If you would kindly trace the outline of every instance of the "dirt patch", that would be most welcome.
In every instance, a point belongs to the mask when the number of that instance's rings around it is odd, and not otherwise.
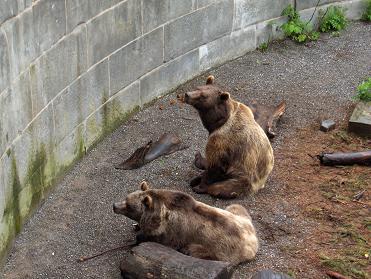
[[[276,152],[276,161],[279,166],[276,172],[275,179],[283,181],[288,189],[285,195],[293,204],[297,204],[300,209],[299,213],[302,219],[310,220],[315,225],[303,241],[304,249],[292,249],[291,252],[296,254],[300,258],[305,259],[306,264],[293,267],[292,272],[302,278],[300,274],[308,272],[308,268],[313,269],[314,266],[319,272],[329,270],[335,271],[353,278],[369,278],[370,274],[370,259],[369,261],[371,235],[370,216],[371,168],[366,166],[347,166],[329,167],[320,165],[318,159],[312,156],[324,152],[337,152],[358,151],[370,149],[371,139],[365,139],[347,133],[346,121],[343,121],[337,129],[328,133],[319,132],[319,123],[301,129],[294,135],[295,145],[291,144],[290,139],[286,139],[281,147]]]
[[[370,142],[349,135],[343,130],[352,103],[351,99],[357,85],[371,73],[371,24],[353,23],[340,37],[332,38],[326,37],[308,47],[287,41],[273,44],[266,53],[255,51],[210,71],[180,87],[174,93],[159,100],[152,106],[142,110],[94,148],[70,171],[27,224],[17,238],[3,272],[5,279],[32,278],[120,278],[119,264],[129,251],[125,250],[108,254],[96,259],[82,263],[75,262],[82,256],[90,255],[131,242],[134,236],[131,220],[113,213],[112,204],[138,188],[139,181],[145,179],[158,188],[175,189],[190,193],[197,199],[213,206],[224,208],[233,202],[242,204],[249,210],[256,226],[260,242],[260,248],[255,260],[238,266],[234,278],[248,278],[257,270],[268,268],[293,274],[298,278],[318,279],[328,278],[323,271],[329,269],[338,270],[357,278],[359,272],[368,272],[364,255],[369,246],[369,190],[363,196],[360,203],[352,202],[352,196],[362,189],[370,188],[370,168],[360,167],[331,168],[319,166],[317,161],[306,154],[315,155],[322,151],[345,150],[357,150],[361,148],[370,148]],[[190,107],[175,103],[176,95],[193,89],[204,82],[209,74],[214,74],[217,82],[229,91],[235,99],[247,103],[254,99],[264,104],[276,104],[284,98],[288,108],[277,131],[278,135],[273,142],[276,164],[266,187],[253,196],[231,201],[217,200],[205,195],[194,194],[189,186],[189,180],[198,172],[192,165],[195,152],[204,150],[207,134],[196,112]],[[135,149],[152,139],[156,140],[165,132],[177,133],[189,148],[155,160],[139,169],[127,171],[117,170],[113,167],[133,153]],[[339,128],[327,134],[319,132],[319,119],[328,117],[336,121]]]

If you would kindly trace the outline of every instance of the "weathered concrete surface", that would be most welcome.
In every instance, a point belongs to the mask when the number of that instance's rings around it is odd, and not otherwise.
[[[27,217],[47,195],[51,185],[77,160],[82,157],[92,146],[145,104],[166,93],[205,70],[240,56],[256,47],[263,42],[280,37],[282,33],[277,28],[286,19],[278,17],[286,4],[293,1],[280,0],[270,4],[266,1],[248,0],[105,0],[101,1],[79,0],[1,0],[0,5],[0,190],[4,194],[0,201],[0,261],[15,233],[19,231]],[[361,13],[361,0],[339,2],[338,4],[348,8],[347,13],[353,19],[359,18]],[[309,18],[314,8],[308,8],[301,12]]]
[[[185,191],[205,203],[223,208],[232,202],[217,200],[204,195],[194,195],[188,183],[189,179],[198,173],[192,165],[195,152],[204,150],[207,133],[198,117],[197,112],[188,106],[169,104],[176,96],[204,83],[207,75],[214,74],[217,82],[223,86],[238,100],[247,102],[253,99],[265,104],[271,104],[286,99],[287,111],[281,120],[273,146],[275,150],[282,145],[284,138],[290,139],[289,144],[296,145],[294,134],[304,123],[316,125],[319,118],[333,118],[335,122],[343,119],[352,104],[356,86],[371,72],[370,25],[355,22],[339,37],[323,36],[321,40],[308,46],[299,45],[289,41],[272,44],[266,53],[255,51],[211,71],[180,87],[177,91],[138,113],[84,157],[61,182],[32,219],[25,225],[12,250],[3,274],[5,279],[24,278],[120,278],[119,264],[129,250],[111,253],[84,263],[77,263],[76,259],[126,244],[134,238],[131,220],[112,213],[112,203],[121,199],[128,193],[138,189],[138,184],[143,178],[158,187]],[[284,195],[289,189],[273,175],[265,189],[254,196],[233,201],[246,206],[250,212],[257,230],[261,247],[255,260],[237,267],[234,278],[248,278],[258,270],[269,268],[278,272],[287,273],[293,265],[303,267],[310,272],[296,274],[296,278],[311,279],[326,279],[326,275],[314,265],[304,266],[305,260],[292,253],[287,252],[286,247],[305,249],[301,241],[315,224],[309,224],[296,218],[298,210],[293,200],[278,199],[277,195]],[[165,132],[177,133],[190,148],[156,160],[136,170],[128,171],[115,170],[114,166],[130,155],[137,148],[152,139],[156,139]],[[125,88],[107,101],[110,105],[108,110],[103,106],[88,118],[98,126],[85,125],[89,130],[89,138],[93,141],[108,116],[127,104],[135,105],[142,85],[139,80],[131,86]],[[65,143],[60,152],[69,152],[79,133],[80,124],[70,136],[65,137]],[[12,157],[4,156],[5,168],[11,165]],[[274,239],[269,235],[268,224],[273,227]],[[191,54],[190,58],[197,60],[197,52]],[[24,197],[31,188],[24,187]],[[7,211],[5,221],[12,215]],[[156,84],[155,79],[147,84]],[[288,232],[283,234],[280,228]],[[171,77],[172,70],[167,70]],[[40,173],[44,168],[37,168]],[[278,163],[275,169],[281,168]],[[267,205],[270,209],[267,215]]]
[[[169,21],[175,19],[192,11],[196,9],[197,0],[195,0],[171,1],[173,0],[149,0],[147,1],[143,1],[143,32],[146,33],[154,29],[160,25]]]
[[[215,4],[199,10],[186,17],[182,17],[170,23],[165,26],[165,36],[164,40],[165,44],[165,61],[168,61],[201,45],[214,40],[230,32],[231,30],[233,19],[233,9],[234,1],[224,0]]]
[[[371,102],[359,102],[355,108],[353,112],[349,121],[349,129],[350,131],[363,136],[371,137]]]
[[[112,55],[110,59],[110,71],[111,93],[112,95],[136,80],[144,74],[149,72],[163,63],[163,28],[159,28],[131,43]],[[128,65],[128,67],[123,67],[123,65]]]
[[[88,55],[89,67],[108,55],[117,49],[138,37],[141,33],[141,16],[140,1],[133,0],[129,0],[118,4],[116,8],[109,10],[100,16],[95,18],[87,24],[88,32],[87,30],[88,44]]]

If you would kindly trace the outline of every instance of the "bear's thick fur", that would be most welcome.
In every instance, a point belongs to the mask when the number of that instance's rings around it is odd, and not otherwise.
[[[114,205],[114,210],[116,213],[123,214],[130,218],[137,218],[141,214],[140,225],[139,239],[146,240],[155,241],[197,258],[226,261],[235,264],[253,259],[257,253],[258,247],[258,241],[254,227],[251,221],[251,218],[246,209],[240,205],[234,204],[229,206],[224,210],[209,206],[196,200],[188,194],[177,191],[154,189],[149,189],[148,184],[142,181],[141,190],[128,195],[125,201]],[[142,207],[136,206],[140,203]],[[136,205],[134,206],[130,209],[131,205]]]
[[[244,192],[255,192],[264,187],[269,174],[272,170],[274,162],[273,151],[268,138],[263,130],[254,119],[254,115],[249,107],[232,99],[229,93],[222,90],[217,86],[214,85],[214,79],[212,76],[207,79],[206,85],[197,87],[195,91],[186,93],[184,97],[186,103],[197,109],[203,124],[209,133],[208,141],[206,147],[206,158],[202,158],[200,154],[196,154],[195,166],[205,170],[205,172],[191,181],[191,185],[196,193],[207,193],[213,196],[224,198],[234,198]]]

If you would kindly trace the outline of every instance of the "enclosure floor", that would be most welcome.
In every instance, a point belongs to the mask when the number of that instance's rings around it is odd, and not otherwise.
[[[137,114],[89,152],[63,179],[18,236],[2,273],[6,279],[17,278],[120,278],[119,263],[129,251],[113,252],[81,264],[75,261],[79,258],[122,245],[134,239],[133,222],[123,216],[115,215],[112,210],[112,203],[121,200],[129,193],[137,189],[140,181],[144,179],[157,188],[177,189],[191,194],[197,199],[208,204],[223,208],[232,203],[240,203],[247,207],[251,214],[258,231],[261,247],[255,261],[239,265],[234,278],[247,278],[256,270],[264,268],[286,271],[302,266],[302,273],[296,278],[326,278],[322,273],[304,259],[281,247],[296,246],[299,250],[307,248],[302,241],[316,225],[298,213],[301,205],[285,198],[285,191],[289,191],[284,181],[278,180],[276,174],[280,167],[279,160],[292,160],[288,158],[277,158],[275,168],[266,187],[254,196],[232,201],[217,200],[204,195],[194,194],[188,184],[190,178],[198,172],[193,166],[194,152],[203,150],[207,139],[207,133],[203,127],[195,110],[188,106],[170,103],[176,96],[204,83],[206,75],[213,74],[217,83],[229,90],[234,98],[245,103],[254,99],[264,104],[274,104],[285,98],[288,108],[277,130],[278,135],[272,144],[276,152],[284,144],[296,144],[295,134],[300,128],[317,123],[319,118],[328,116],[337,121],[344,119],[352,103],[351,97],[360,81],[371,74],[371,24],[353,23],[338,37],[322,36],[320,40],[305,46],[286,41],[275,43],[264,53],[255,51],[210,71],[196,78]],[[156,160],[137,170],[125,171],[115,169],[114,165],[126,158],[137,148],[152,139],[156,139],[165,132],[177,133],[190,148]],[[274,242],[268,236],[267,224],[279,232],[274,235]]]

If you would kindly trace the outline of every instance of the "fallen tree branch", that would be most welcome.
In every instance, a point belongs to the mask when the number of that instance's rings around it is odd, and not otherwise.
[[[333,271],[326,271],[326,275],[330,276],[331,278],[338,279],[348,279],[350,278],[343,275]]]
[[[97,257],[101,256],[110,252],[112,252],[123,249],[128,248],[132,248],[135,244],[136,246],[136,242],[134,242],[125,245],[110,249],[94,255],[90,256],[85,256],[80,257],[77,261],[80,262],[84,262]]]
[[[366,150],[368,151],[341,153],[343,152],[335,153],[323,153],[319,155],[316,157],[320,160],[321,164],[329,166],[340,165],[351,165],[355,164],[364,165],[371,165],[371,150]]]

